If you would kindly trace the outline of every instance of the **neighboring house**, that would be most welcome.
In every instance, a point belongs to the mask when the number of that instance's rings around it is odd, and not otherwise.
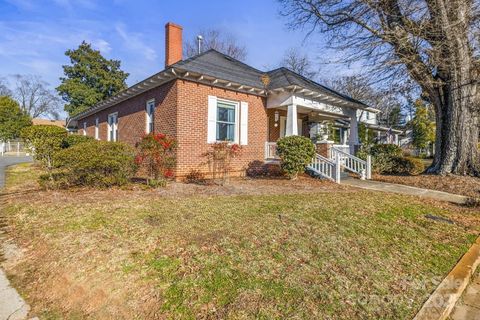
[[[64,120],[54,120],[37,118],[33,118],[32,121],[32,125],[52,125],[64,128],[66,128],[66,121]]]
[[[89,135],[102,140],[121,141],[134,145],[146,134],[153,132],[161,132],[176,138],[178,144],[175,174],[177,178],[184,176],[192,170],[206,170],[204,155],[213,143],[220,141],[229,141],[242,145],[242,153],[232,164],[234,170],[240,173],[253,161],[268,160],[274,156],[275,142],[283,136],[302,135],[313,138],[324,128],[327,121],[336,123],[335,130],[339,130],[343,149],[353,152],[359,143],[358,132],[358,112],[368,112],[370,124],[375,127],[377,110],[299,75],[285,68],[264,72],[214,50],[209,50],[186,60],[182,60],[182,27],[172,23],[166,23],[166,36],[165,69],[142,81],[84,112],[72,118],[81,134]]]

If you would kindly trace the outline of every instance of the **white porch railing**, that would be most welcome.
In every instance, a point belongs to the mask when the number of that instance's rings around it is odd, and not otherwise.
[[[332,159],[339,162],[341,166],[345,167],[349,171],[359,174],[363,179],[371,179],[371,157],[367,155],[367,159],[366,161],[334,147],[332,147],[331,151]]]
[[[334,144],[336,145],[332,145],[334,146],[332,147],[336,149],[344,152],[350,154],[350,147],[349,145],[341,144]]]
[[[276,142],[266,142],[265,145],[265,159],[269,160],[280,159],[277,153],[277,147]]]
[[[323,177],[340,184],[340,175],[342,167],[349,171],[356,173],[361,176],[362,179],[371,179],[371,157],[367,155],[367,161],[363,160],[344,151],[335,147],[331,147],[331,159],[322,156],[316,153],[311,163],[306,167]],[[277,146],[275,142],[265,142],[265,160],[276,160],[280,159],[277,153]],[[347,150],[348,146],[341,145],[344,150]]]
[[[340,166],[338,162],[335,162],[318,154],[317,153],[313,159],[311,164],[306,167],[323,177],[333,181],[340,184]]]

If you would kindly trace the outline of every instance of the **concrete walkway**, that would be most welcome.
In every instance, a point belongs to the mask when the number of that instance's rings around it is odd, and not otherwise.
[[[0,268],[0,320],[22,320],[27,318],[30,308],[14,288],[10,286],[10,284],[3,270]],[[20,157],[7,156],[3,157],[0,157],[0,189],[5,186],[5,170],[7,166],[19,163],[32,161],[30,157]],[[0,229],[0,242],[1,240],[2,232]]]
[[[480,320],[480,272],[477,272],[472,282],[468,285],[463,294],[461,299],[457,303],[451,315],[451,320]]]
[[[2,158],[0,155],[0,188],[3,188],[5,185],[5,168],[9,166],[15,164],[27,162],[31,162],[33,158],[29,157],[3,156]]]
[[[460,204],[464,204],[468,202],[468,197],[448,193],[434,190],[425,189],[403,185],[376,181],[370,180],[362,180],[354,178],[349,176],[347,177],[342,177],[341,183],[347,185],[353,186],[365,189],[411,195],[434,199],[437,200],[450,202]]]

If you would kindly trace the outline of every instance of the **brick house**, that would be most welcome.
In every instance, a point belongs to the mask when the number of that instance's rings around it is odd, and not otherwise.
[[[233,169],[241,175],[251,162],[275,160],[275,141],[284,136],[293,135],[302,135],[320,140],[327,126],[335,132],[337,147],[348,153],[353,152],[358,144],[358,122],[363,121],[375,127],[377,110],[284,68],[263,72],[214,50],[209,50],[188,59],[182,60],[182,27],[172,23],[166,23],[166,38],[165,69],[72,118],[72,122],[82,134],[92,136],[100,140],[121,141],[134,145],[145,133],[160,132],[174,137],[178,142],[175,176],[180,179],[192,170],[208,171],[203,155],[214,142],[227,140],[240,144],[242,148],[241,156],[234,160]]]

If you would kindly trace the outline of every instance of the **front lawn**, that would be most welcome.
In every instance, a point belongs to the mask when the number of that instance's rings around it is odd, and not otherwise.
[[[221,195],[209,191],[210,185],[195,189],[200,194],[185,196],[178,185],[172,185],[165,191],[122,189],[98,191],[86,189],[73,191],[40,191],[32,181],[36,174],[32,166],[17,166],[9,170],[7,190],[2,197],[2,211],[8,235],[25,251],[13,262],[7,264],[6,270],[13,282],[33,308],[34,314],[46,319],[158,319],[229,318],[394,319],[410,319],[435,287],[474,241],[480,225],[478,212],[470,209],[403,196],[357,190],[317,181],[302,189],[294,181],[289,191],[275,194],[253,193]],[[254,185],[260,190],[277,182],[287,190],[289,182],[265,180],[237,182],[239,186]],[[426,218],[425,214],[450,219],[453,223]],[[233,183],[224,190],[245,190]]]

